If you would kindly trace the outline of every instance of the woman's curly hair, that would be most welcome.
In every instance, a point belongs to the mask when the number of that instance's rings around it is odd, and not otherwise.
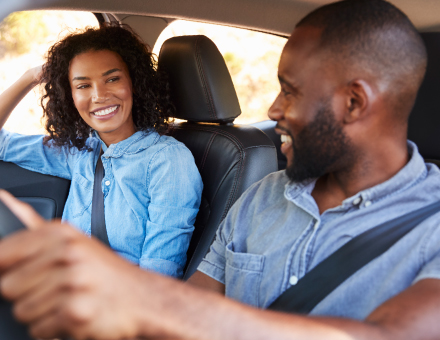
[[[86,141],[89,136],[90,128],[81,117],[74,104],[68,76],[70,63],[74,57],[84,52],[106,50],[112,51],[120,55],[127,66],[133,87],[133,96],[132,117],[137,130],[146,130],[153,128],[160,134],[166,133],[169,128],[169,118],[173,115],[174,107],[169,96],[169,87],[165,75],[157,71],[157,65],[155,57],[150,51],[149,47],[127,25],[121,26],[117,24],[105,24],[98,28],[87,28],[82,31],[71,34],[55,44],[49,49],[46,62],[43,66],[41,82],[46,83],[44,87],[44,93],[41,99],[44,115],[47,119],[45,127],[49,134],[45,139],[45,144],[52,139],[52,145],[74,147],[80,150],[89,149],[86,145]]]

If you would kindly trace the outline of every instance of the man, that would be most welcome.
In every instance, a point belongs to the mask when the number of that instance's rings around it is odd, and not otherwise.
[[[426,67],[426,53],[420,38],[407,18],[390,4],[381,0],[349,0],[322,7],[302,20],[289,39],[280,59],[279,76],[282,90],[269,111],[271,118],[277,121],[277,131],[286,137],[282,149],[288,159],[288,171],[273,174],[252,186],[236,203],[221,226],[210,251],[188,284],[140,270],[112,253],[93,239],[89,239],[66,225],[42,220],[33,210],[2,192],[0,197],[31,230],[8,237],[0,245],[1,292],[14,302],[15,316],[29,324],[32,335],[42,338],[73,336],[78,339],[170,338],[187,339],[434,339],[440,338],[440,268],[438,216],[430,217],[380,257],[363,267],[328,296],[307,316],[279,313],[253,307],[266,307],[307,272],[355,236],[379,224],[440,199],[440,171],[435,166],[425,165],[415,145],[406,141],[407,121]]]

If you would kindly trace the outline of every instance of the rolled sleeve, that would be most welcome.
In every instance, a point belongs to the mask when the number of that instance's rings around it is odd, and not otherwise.
[[[421,251],[420,258],[422,259],[421,268],[418,274],[412,283],[413,284],[424,279],[440,279],[440,252],[439,248],[440,240],[440,234],[437,221],[438,217],[434,216],[429,219],[434,222],[428,227],[425,228],[430,228],[430,232],[427,232],[425,237],[423,246],[421,247]]]
[[[3,128],[0,132],[0,159],[6,162],[11,162],[16,164],[25,169],[45,174],[56,176],[67,179],[71,179],[72,169],[78,155],[78,150],[70,150],[66,147],[51,147],[43,143],[45,135],[23,135],[6,131]]]
[[[152,258],[146,258],[142,257],[140,260],[139,265],[142,268],[150,270],[166,275],[174,277],[180,277],[183,275],[182,271],[183,267],[174,262],[162,259]]]
[[[200,203],[203,184],[191,153],[182,143],[172,143],[157,152],[151,161],[147,173],[147,188],[150,199],[150,203],[148,207],[148,220],[146,226],[146,234],[142,254],[141,267],[154,270],[164,274],[181,277],[186,261],[186,254],[193,231],[193,227]]]
[[[11,133],[3,129],[1,129],[0,132],[0,160],[4,160],[4,155],[6,150],[6,146],[8,145],[9,140],[11,136]]]
[[[225,251],[225,246],[216,238],[211,246],[210,250],[206,256],[199,265],[197,270],[203,273],[219,282],[225,284],[225,268],[226,264]]]

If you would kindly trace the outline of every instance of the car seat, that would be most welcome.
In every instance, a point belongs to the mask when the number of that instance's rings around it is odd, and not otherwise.
[[[248,187],[268,174],[277,170],[277,160],[276,149],[271,140],[260,130],[251,126],[233,125],[233,121],[241,112],[237,96],[229,73],[223,58],[214,43],[207,37],[200,35],[196,36],[184,36],[171,38],[164,42],[159,55],[158,68],[168,74],[171,96],[176,109],[175,118],[186,120],[186,122],[176,123],[171,135],[186,145],[193,154],[204,184],[201,206],[195,224],[195,229],[188,252],[188,260],[184,280],[192,275],[210,247],[220,222],[224,219],[230,208],[237,199]]]
[[[416,143],[422,156],[428,161],[440,165],[440,114],[438,106],[438,101],[440,85],[440,33],[436,32],[430,32],[421,34],[426,46],[428,54],[428,63],[425,78],[421,86],[413,109],[409,119],[408,130],[408,138]]]

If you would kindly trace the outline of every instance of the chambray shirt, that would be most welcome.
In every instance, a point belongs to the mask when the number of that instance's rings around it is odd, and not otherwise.
[[[231,209],[221,226],[207,256],[197,269],[225,285],[227,296],[250,305],[266,308],[284,291],[318,264],[351,239],[369,229],[404,214],[440,200],[440,171],[436,165],[425,164],[414,143],[408,142],[411,160],[391,179],[344,200],[341,205],[326,211],[320,215],[317,205],[311,195],[316,180],[310,180],[300,184],[290,182],[284,171],[271,174],[249,188]],[[362,320],[381,304],[419,280],[429,278],[440,279],[440,214],[434,214],[401,239],[386,252],[365,266],[339,286],[314,308],[310,314],[346,317]]]
[[[91,234],[91,209],[94,181],[94,170],[102,146],[104,152],[102,159],[105,175],[102,182],[104,200],[106,225],[110,246],[119,254],[141,267],[176,277],[181,277],[186,260],[186,253],[193,230],[193,225],[199,207],[202,189],[202,181],[191,152],[181,143],[169,136],[161,136],[155,131],[137,132],[128,138],[107,148],[96,135],[88,139],[87,144],[93,148],[92,152],[45,146],[42,141],[44,136],[34,136],[22,135],[0,130],[0,159],[9,162],[13,162],[26,169],[71,180],[70,190],[63,213],[62,219],[71,223],[87,234]]]

